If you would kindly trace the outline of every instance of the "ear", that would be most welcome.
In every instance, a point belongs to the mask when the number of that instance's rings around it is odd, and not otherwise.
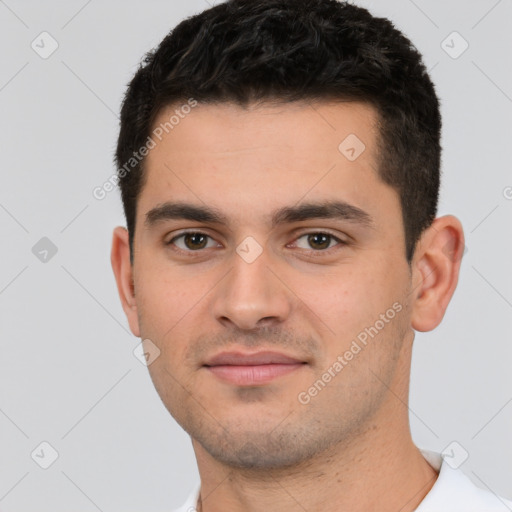
[[[435,219],[431,226],[425,230],[417,244],[412,264],[413,282],[413,304],[411,324],[414,329],[423,332],[433,330],[443,319],[445,312],[457,285],[461,261],[464,251],[464,235],[462,225],[456,217],[450,215]]]
[[[140,337],[140,332],[138,320],[137,309],[133,277],[133,268],[130,261],[130,252],[128,231],[123,227],[119,226],[114,229],[112,243],[111,258],[111,262],[117,285],[118,291],[123,309],[127,317],[131,331],[136,337]]]

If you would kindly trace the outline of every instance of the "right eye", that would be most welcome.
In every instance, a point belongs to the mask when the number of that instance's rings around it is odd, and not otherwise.
[[[172,238],[166,245],[173,245],[182,251],[187,252],[194,252],[198,251],[202,249],[214,247],[218,244],[208,235],[204,233],[195,231],[191,231],[189,232],[184,232],[179,235]],[[208,239],[210,239],[213,244],[208,245]]]

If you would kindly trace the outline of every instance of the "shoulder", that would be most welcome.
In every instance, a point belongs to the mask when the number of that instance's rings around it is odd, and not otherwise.
[[[431,462],[437,457],[439,468],[439,475],[437,481],[415,512],[512,512],[512,502],[498,495],[489,489],[481,488],[472,482],[470,478],[459,469],[454,469],[438,454],[432,454],[426,459],[435,467]],[[482,481],[482,486],[486,485]]]

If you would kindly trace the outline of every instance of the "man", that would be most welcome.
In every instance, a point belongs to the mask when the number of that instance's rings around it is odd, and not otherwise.
[[[464,244],[462,225],[453,215],[436,218],[439,183],[441,121],[437,96],[417,50],[388,20],[373,17],[365,9],[333,0],[229,0],[180,23],[146,59],[129,85],[123,104],[116,158],[127,227],[113,230],[112,263],[122,304],[133,334],[144,340],[152,380],[166,408],[191,437],[201,479],[180,511],[402,511],[508,511],[512,504],[474,486],[462,473],[447,466],[438,454],[418,450],[410,435],[407,403],[414,331],[432,331],[441,321],[456,286]]]

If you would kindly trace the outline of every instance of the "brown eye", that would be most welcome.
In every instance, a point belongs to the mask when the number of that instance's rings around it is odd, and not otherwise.
[[[331,236],[323,233],[317,233],[308,235],[308,243],[312,248],[322,250],[328,248],[331,240]]]
[[[328,233],[320,232],[314,232],[312,233],[304,234],[297,239],[296,245],[300,248],[308,250],[321,251],[328,249],[343,242],[339,239]],[[300,242],[301,240],[305,240],[305,242]],[[333,244],[332,242],[336,242]]]
[[[215,243],[211,237],[203,233],[199,232],[187,232],[175,237],[168,242],[168,245],[175,245],[181,250],[190,252],[193,251],[197,251],[209,247],[215,246]],[[210,239],[213,244],[208,245]]]
[[[186,247],[193,250],[198,249],[203,249],[206,245],[207,236],[200,233],[189,233],[184,236],[184,240]]]

